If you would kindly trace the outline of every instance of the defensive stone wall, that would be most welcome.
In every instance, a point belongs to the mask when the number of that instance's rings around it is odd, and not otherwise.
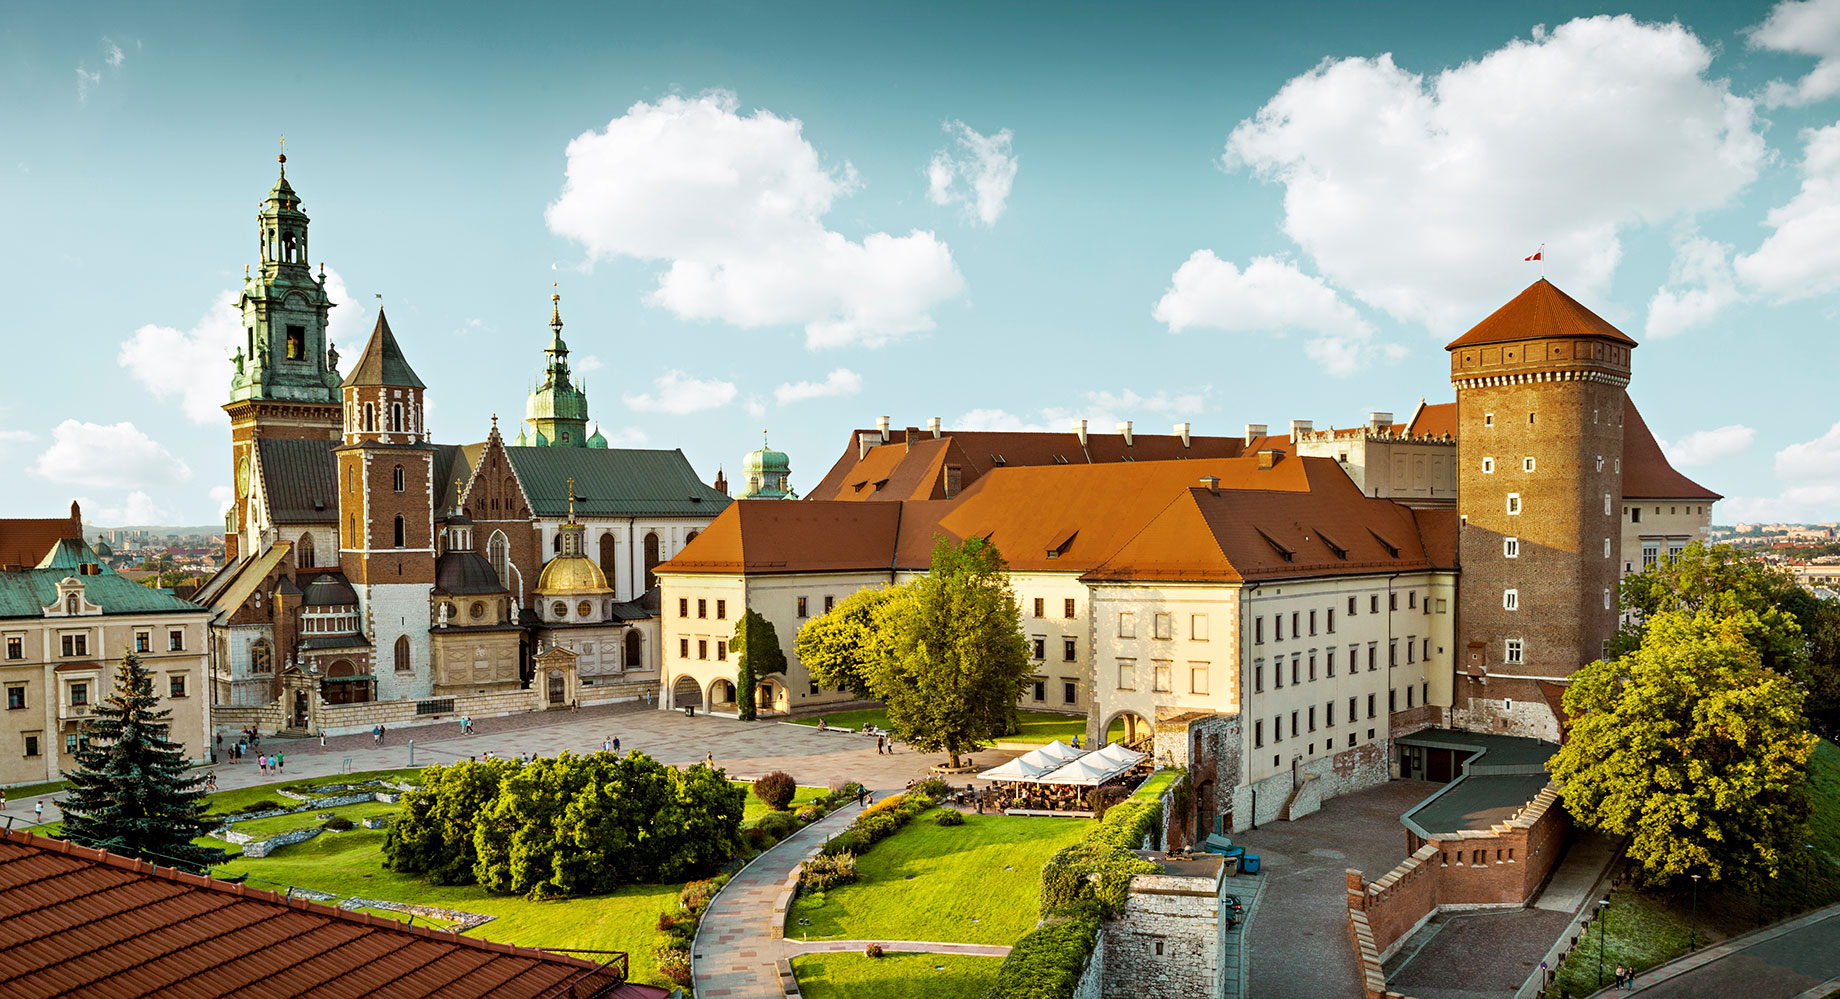
[[[1223,881],[1217,863],[1211,875],[1160,874],[1136,875],[1132,880],[1124,914],[1101,927],[1104,953],[1100,995],[1105,999],[1140,999],[1147,996],[1218,996],[1221,951],[1218,918]]]
[[[340,705],[323,705],[319,714],[321,730],[330,735],[358,734],[368,732],[376,725],[395,727],[443,723],[452,725],[460,716],[487,717],[515,714],[533,709],[537,702],[535,690],[519,690],[510,692],[454,697],[452,710],[436,714],[418,714],[418,701],[379,701]]]
[[[1071,999],[1103,999],[1103,984],[1106,968],[1105,956],[1106,948],[1105,934],[1102,929],[1095,941],[1095,946],[1080,977],[1075,984]]]
[[[1310,760],[1299,768],[1233,788],[1232,830],[1237,832],[1253,826],[1279,820],[1298,785],[1298,775],[1311,775],[1315,777],[1307,791],[1315,804],[1338,796],[1379,786],[1391,779],[1391,739],[1362,744],[1334,755]]]

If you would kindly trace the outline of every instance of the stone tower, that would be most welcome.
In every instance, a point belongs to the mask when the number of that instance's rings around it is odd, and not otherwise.
[[[1454,723],[1467,729],[1558,739],[1562,682],[1581,665],[1600,657],[1616,627],[1617,543],[1620,527],[1624,402],[1635,341],[1542,278],[1447,347],[1457,396],[1461,585]]]
[[[429,624],[435,569],[433,447],[426,440],[423,384],[407,363],[381,309],[371,337],[342,387],[342,443],[335,447],[339,494],[340,563],[347,581],[358,594],[366,631],[373,641],[376,687],[381,701],[425,697],[430,684]]]
[[[529,426],[528,437],[522,429],[513,443],[519,446],[589,447],[606,447],[606,441],[597,430],[592,437],[587,433],[588,411],[585,392],[572,383],[568,359],[569,350],[561,334],[563,324],[559,315],[559,294],[552,293],[551,339],[545,350],[546,361],[543,382],[528,395],[525,421]]]
[[[308,264],[308,218],[301,210],[301,202],[285,176],[286,155],[279,156],[281,174],[258,213],[259,273],[246,276],[240,299],[244,339],[234,356],[229,402],[224,407],[231,418],[234,502],[226,517],[227,557],[247,554],[249,514],[248,505],[254,445],[256,438],[337,440],[340,422],[339,374],[325,333],[331,304],[324,287],[324,269],[315,278]]]

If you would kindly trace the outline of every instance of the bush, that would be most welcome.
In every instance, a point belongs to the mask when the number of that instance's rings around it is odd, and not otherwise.
[[[676,985],[686,987],[692,983],[689,951],[680,949],[665,949],[654,954],[654,962],[659,973]]]
[[[770,812],[757,822],[757,828],[776,839],[784,839],[798,828],[798,821],[790,812]]]
[[[874,943],[869,943],[865,949],[865,955],[871,958],[880,958],[884,956],[884,949],[880,944]]]
[[[322,823],[322,828],[329,831],[339,832],[348,831],[355,827],[355,823],[348,817],[336,815]]]
[[[402,811],[385,836],[383,866],[396,871],[421,874],[429,882],[441,885],[466,885],[476,883],[478,855],[475,835],[479,816],[498,795],[502,780],[518,767],[514,760],[491,760],[432,767],[425,770],[423,787],[404,794]]]
[[[816,808],[809,808],[798,813],[796,817],[798,822],[802,824],[808,824],[821,818],[824,813],[820,810]]]
[[[775,837],[766,831],[756,826],[748,828],[743,831],[743,841],[746,848],[752,852],[764,851],[776,842]]]
[[[835,855],[843,853],[860,854],[866,850],[866,846],[858,835],[851,830],[845,830],[825,843],[821,851],[825,855]]]
[[[950,793],[950,788],[943,779],[933,778],[922,782],[910,789],[910,793],[924,795],[936,801]]]
[[[1087,795],[1087,806],[1094,814],[1094,819],[1103,819],[1109,809],[1123,802],[1129,796],[1123,787],[1105,786],[1092,789]]]
[[[965,824],[965,819],[962,813],[954,809],[948,809],[941,812],[935,823],[940,826],[961,826]]]
[[[661,932],[670,930],[675,922],[675,918],[670,913],[661,911],[658,915],[656,929]]]
[[[797,787],[793,777],[782,771],[775,771],[762,776],[753,782],[753,794],[771,809],[777,812],[784,812],[796,795]]]
[[[1096,908],[1089,906],[1060,912],[1017,941],[998,972],[997,983],[989,999],[1063,999],[1071,995],[1096,944],[1100,923]]]
[[[800,870],[800,889],[807,892],[822,892],[857,881],[855,856],[846,852],[834,855],[821,855],[802,862]]]
[[[681,891],[679,899],[681,907],[687,912],[694,914],[700,909],[715,892],[717,887],[713,881],[707,880],[689,882]]]

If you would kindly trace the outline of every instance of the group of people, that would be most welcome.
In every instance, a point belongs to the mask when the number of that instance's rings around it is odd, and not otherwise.
[[[621,751],[621,742],[617,736],[609,735],[603,742],[601,749],[602,752],[609,752],[617,754]]]
[[[373,727],[373,745],[381,745],[382,740],[387,731],[384,725],[379,724]]]
[[[280,774],[284,772],[284,754],[277,752],[273,754],[263,754],[257,756],[261,774]]]
[[[986,802],[999,812],[1009,809],[1022,809],[1040,811],[1090,811],[1088,795],[1092,788],[1075,785],[1056,785],[1013,783],[999,783],[985,790]]]
[[[1635,969],[1620,963],[1615,967],[1615,987],[1629,991],[1633,991],[1633,982],[1635,975]]]
[[[230,763],[241,762],[251,750],[259,750],[261,736],[259,730],[252,728],[246,728],[241,731],[238,741],[228,746],[227,757]],[[224,736],[220,731],[216,736],[216,744],[219,750],[224,750]],[[263,773],[267,772],[267,760],[259,760],[263,766]]]
[[[467,735],[474,734],[473,720],[470,715],[463,715],[459,720],[461,735]]]

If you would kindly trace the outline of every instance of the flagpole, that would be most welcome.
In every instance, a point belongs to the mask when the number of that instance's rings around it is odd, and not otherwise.
[[[1545,272],[1544,243],[1542,243],[1540,247],[1540,261],[1542,265],[1541,272],[1542,270],[1542,280],[1545,280]]]

